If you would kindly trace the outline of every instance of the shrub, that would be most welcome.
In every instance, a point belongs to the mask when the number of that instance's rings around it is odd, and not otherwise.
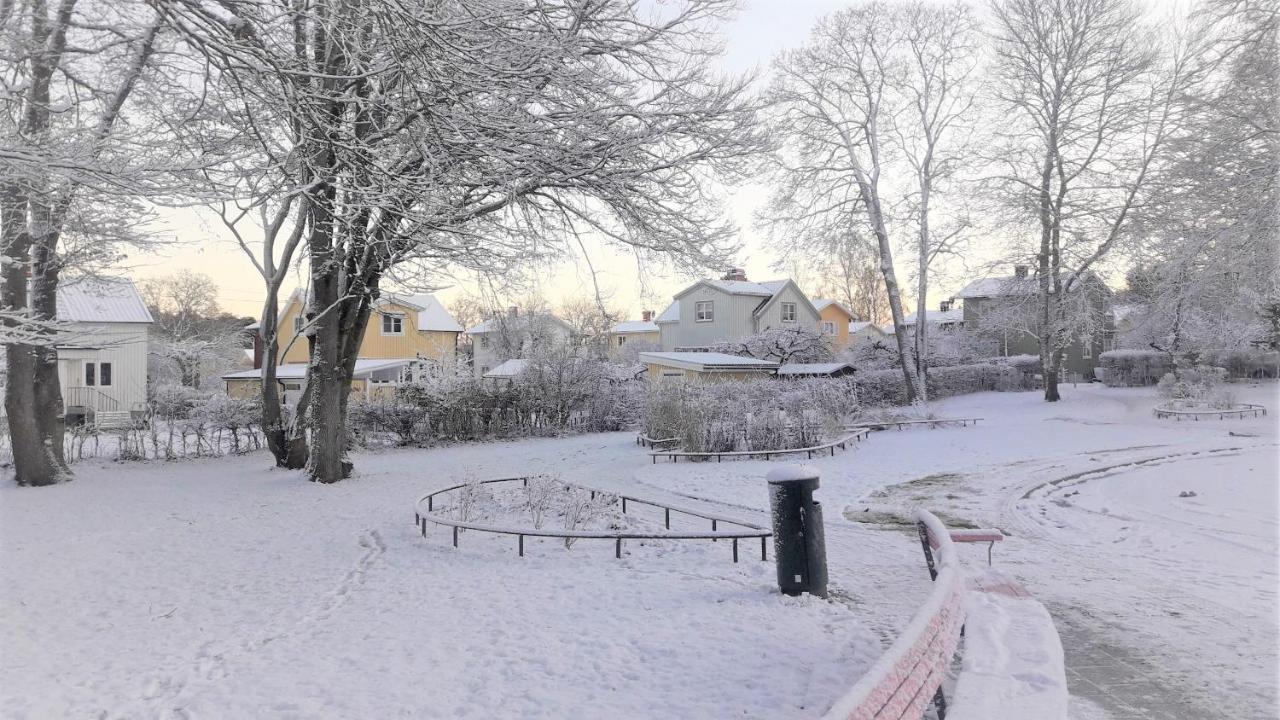
[[[1125,387],[1154,385],[1167,373],[1174,369],[1173,357],[1168,353],[1152,350],[1134,350],[1126,349],[1104,352],[1099,357],[1099,365],[1105,372],[1101,374],[1103,382],[1110,387]]]

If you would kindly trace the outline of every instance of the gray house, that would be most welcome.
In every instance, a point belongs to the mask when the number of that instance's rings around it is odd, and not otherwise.
[[[956,294],[956,298],[963,301],[963,326],[965,330],[977,333],[995,356],[1035,355],[1039,354],[1039,341],[1034,332],[1038,313],[1039,283],[1037,276],[1029,275],[1027,266],[1016,266],[1014,276],[981,278],[972,282]],[[1100,353],[1111,349],[1114,341],[1114,321],[1110,309],[1112,292],[1096,274],[1087,271],[1066,290],[1065,297],[1070,319],[1076,330],[1064,354],[1064,367],[1067,372],[1091,378]]]
[[[742,271],[735,269],[720,280],[701,280],[675,295],[672,304],[656,319],[662,351],[693,350],[711,347],[719,343],[736,342],[774,328],[800,328],[820,330],[820,313],[794,282],[788,279],[765,282],[749,282]]]
[[[573,344],[573,327],[559,318],[547,313],[520,314],[517,308],[511,307],[505,315],[496,315],[465,331],[472,341],[473,356],[472,361],[473,373],[476,378],[484,377],[507,361],[515,359],[524,359],[555,344]]]

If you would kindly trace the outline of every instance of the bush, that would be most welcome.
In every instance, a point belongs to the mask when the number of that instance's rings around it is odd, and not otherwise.
[[[1157,387],[1158,395],[1165,400],[1166,406],[1174,408],[1207,407],[1217,409],[1229,409],[1235,404],[1235,397],[1223,387],[1227,374],[1226,369],[1203,365],[1164,375],[1160,380]]]
[[[692,452],[721,452],[809,447],[828,441],[840,431],[843,418],[855,412],[858,406],[853,383],[846,379],[810,379],[787,381],[759,379],[702,383],[658,380],[650,383],[642,403],[641,425],[646,435],[655,439],[680,438],[682,449]]]
[[[930,400],[977,392],[990,391],[1016,391],[1033,389],[1032,377],[1017,367],[999,362],[934,367],[929,371],[927,388]],[[853,381],[856,387],[859,404],[863,406],[880,406],[903,405],[907,403],[907,394],[905,380],[900,369],[861,372],[856,374]]]
[[[1099,356],[1099,366],[1105,371],[1100,374],[1103,381],[1108,387],[1126,387],[1155,385],[1167,373],[1174,369],[1173,357],[1168,353],[1152,350],[1126,350],[1106,351]]]
[[[1228,350],[1208,351],[1201,354],[1200,359],[1202,363],[1226,369],[1229,379],[1274,379],[1280,376],[1280,352],[1257,349],[1246,350]]]

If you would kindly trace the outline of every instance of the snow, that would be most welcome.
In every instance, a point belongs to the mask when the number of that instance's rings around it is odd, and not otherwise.
[[[640,333],[651,333],[658,332],[659,328],[655,322],[639,321],[626,321],[615,324],[609,331],[617,334]]]
[[[152,323],[153,319],[136,287],[128,278],[79,278],[60,283],[56,290],[57,320],[69,322],[114,323]]]
[[[661,323],[678,322],[680,317],[680,307],[679,300],[675,300],[656,318],[655,323]]]
[[[828,375],[854,366],[850,363],[832,362],[834,363],[789,363],[783,364],[777,368],[777,375]]]
[[[437,298],[431,294],[406,294],[389,293],[383,296],[382,301],[411,306],[418,309],[417,328],[420,331],[462,332],[463,328]]]
[[[989,720],[993,718],[1034,718],[1038,720],[1066,720],[1067,689],[1062,682],[1064,675],[1064,654],[1051,617],[1042,604],[1033,599],[988,592],[968,592],[965,597],[966,632],[962,655],[962,664],[948,716],[952,720]]]
[[[447,528],[417,535],[411,507],[426,492],[465,480],[545,472],[592,487],[768,524],[767,462],[653,464],[630,432],[357,454],[357,477],[329,487],[305,482],[300,473],[269,469],[265,454],[199,461],[77,464],[75,482],[48,488],[0,488],[0,717],[576,717],[820,717],[857,681],[923,606],[932,589],[914,533],[884,513],[910,521],[914,508],[929,507],[950,526],[997,527],[1007,536],[995,549],[995,568],[1015,577],[1050,611],[1062,639],[1075,720],[1125,720],[1136,717],[1264,717],[1274,714],[1277,622],[1277,384],[1232,385],[1239,400],[1267,405],[1271,418],[1172,423],[1152,417],[1153,389],[1063,385],[1063,402],[1045,404],[1036,393],[986,393],[950,398],[929,407],[938,417],[986,417],[978,426],[876,432],[849,452],[809,461],[821,476],[831,599],[778,595],[772,563],[761,563],[748,542],[736,566],[725,542],[628,542],[619,561],[609,540],[582,539],[568,550],[555,540],[526,539],[526,558],[516,557],[515,538],[464,531],[455,550]],[[1155,700],[1127,693],[1125,677],[1107,685],[1118,657]],[[986,564],[986,544],[955,548],[970,568]],[[1001,622],[1021,622],[1009,608],[976,608]],[[672,530],[710,528],[674,515]],[[1144,702],[1160,702],[1164,711],[1140,711]]]
[[[400,367],[405,367],[419,361],[412,358],[391,359],[377,358],[362,358],[355,361],[353,377],[362,378],[373,372]],[[297,379],[306,377],[307,363],[290,363],[277,366],[276,375],[278,379]],[[258,368],[221,375],[221,379],[229,379],[260,378],[262,374],[262,368]]]
[[[755,369],[776,369],[779,363],[746,357],[714,352],[643,352],[638,355],[640,362],[662,364],[691,369],[700,370],[704,368],[732,368],[745,367]]]
[[[959,323],[963,323],[964,319],[963,309],[954,309],[945,311],[926,311],[926,322],[932,325],[937,325]],[[904,326],[913,326],[917,321],[918,313],[912,313],[903,320]]]
[[[815,467],[807,464],[789,464],[776,467],[769,471],[766,476],[766,480],[771,483],[779,483],[799,481],[819,477],[821,472]]]
[[[484,378],[505,379],[514,378],[524,371],[528,365],[528,359],[509,359],[500,364],[488,372],[484,374]]]

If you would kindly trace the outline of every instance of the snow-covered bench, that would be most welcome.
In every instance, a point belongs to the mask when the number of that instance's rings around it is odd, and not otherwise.
[[[980,534],[962,530],[957,538],[932,514],[920,510],[916,517],[934,585],[929,597],[898,638],[863,677],[823,716],[829,720],[919,720],[932,702],[940,720],[998,720],[1007,719],[1066,720],[1067,694],[1062,648],[1050,615],[1017,581],[987,569],[970,573],[957,561],[954,540],[974,541]],[[961,667],[950,702],[945,697],[942,688],[964,635]]]

